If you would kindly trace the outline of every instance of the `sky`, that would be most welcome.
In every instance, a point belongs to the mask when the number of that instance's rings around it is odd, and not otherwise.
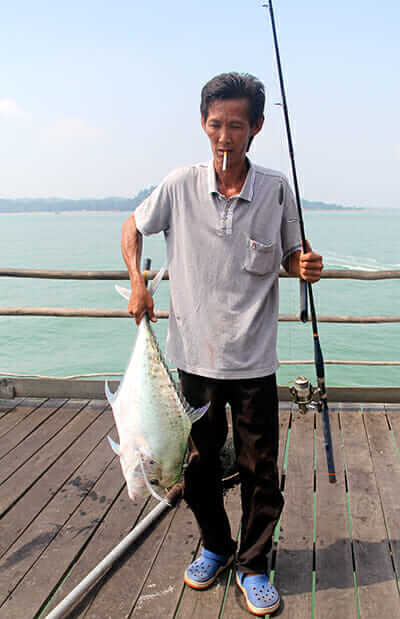
[[[208,141],[200,126],[199,105],[201,86],[215,74],[232,70],[252,73],[264,82],[267,93],[266,121],[263,130],[256,138],[249,154],[254,162],[290,174],[290,164],[280,95],[269,15],[259,0],[171,0],[167,2],[152,0],[100,0],[18,1],[2,3],[0,49],[0,197],[60,197],[75,198],[117,196],[132,197],[142,188],[159,183],[171,169],[211,158]],[[300,190],[302,198],[352,206],[400,208],[400,76],[400,5],[397,1],[339,0],[334,2],[273,0]]]

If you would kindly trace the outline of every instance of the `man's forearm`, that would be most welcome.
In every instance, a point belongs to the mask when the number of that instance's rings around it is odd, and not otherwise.
[[[132,288],[139,282],[143,282],[143,280],[140,269],[143,242],[142,239],[142,234],[137,229],[134,213],[124,222],[122,229],[121,247],[122,255],[128,270]]]
[[[285,260],[284,265],[285,270],[291,275],[299,277],[300,275],[300,251],[295,251]]]

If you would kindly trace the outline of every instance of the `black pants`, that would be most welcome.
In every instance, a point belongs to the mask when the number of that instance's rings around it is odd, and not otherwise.
[[[183,393],[190,404],[197,408],[211,401],[208,413],[192,426],[188,466],[185,471],[185,482],[184,497],[195,516],[200,528],[204,547],[218,554],[230,555],[235,547],[226,513],[224,509],[219,454],[227,436],[226,403],[230,404],[232,413],[233,435],[241,486],[242,512],[241,539],[237,560],[238,569],[246,573],[264,573],[267,569],[267,553],[271,550],[273,532],[283,507],[283,498],[280,491],[277,465],[279,429],[277,389],[275,375],[254,379],[224,380],[207,378],[179,371]]]

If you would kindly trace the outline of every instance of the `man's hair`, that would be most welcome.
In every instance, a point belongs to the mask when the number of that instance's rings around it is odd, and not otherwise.
[[[224,73],[216,76],[206,83],[201,92],[201,102],[200,107],[201,115],[206,121],[208,115],[209,107],[215,100],[222,99],[236,99],[247,98],[249,103],[249,120],[252,127],[256,125],[263,115],[265,103],[265,93],[264,86],[260,80],[248,73],[242,73],[233,72],[229,73]]]

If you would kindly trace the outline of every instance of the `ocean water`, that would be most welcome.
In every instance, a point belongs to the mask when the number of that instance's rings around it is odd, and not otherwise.
[[[33,317],[7,317],[0,316],[1,347],[0,354],[0,372],[62,376],[81,374],[123,372],[135,339],[136,327],[133,320],[115,319]],[[114,212],[42,213],[29,214],[0,214],[2,235],[1,268],[74,269],[123,269],[124,265],[120,253],[121,226],[128,213]],[[305,211],[305,229],[314,249],[322,254],[326,268],[400,269],[398,235],[400,228],[400,209],[396,211],[375,210],[361,211]],[[125,308],[127,303],[113,290],[115,282],[127,286],[129,282],[21,279],[0,277],[0,305],[5,306],[46,306],[92,308]],[[372,282],[345,280],[324,280],[313,286],[317,314],[364,315],[400,315],[400,279]],[[319,323],[320,340],[325,360],[400,360],[400,324],[354,325]],[[400,384],[400,367],[375,367],[326,365],[327,385],[385,385],[396,386]],[[279,323],[278,352],[280,360],[313,360],[313,346],[311,324]],[[281,313],[298,314],[299,293],[297,280],[280,280]],[[165,263],[165,249],[162,235],[145,239],[143,255],[152,257],[154,269]],[[315,379],[313,366],[300,365],[292,366],[282,365],[277,374],[279,384],[287,384],[301,373]],[[169,298],[168,282],[163,282],[156,296],[156,308],[168,310]],[[162,345],[166,339],[167,320],[160,320],[154,327]]]

